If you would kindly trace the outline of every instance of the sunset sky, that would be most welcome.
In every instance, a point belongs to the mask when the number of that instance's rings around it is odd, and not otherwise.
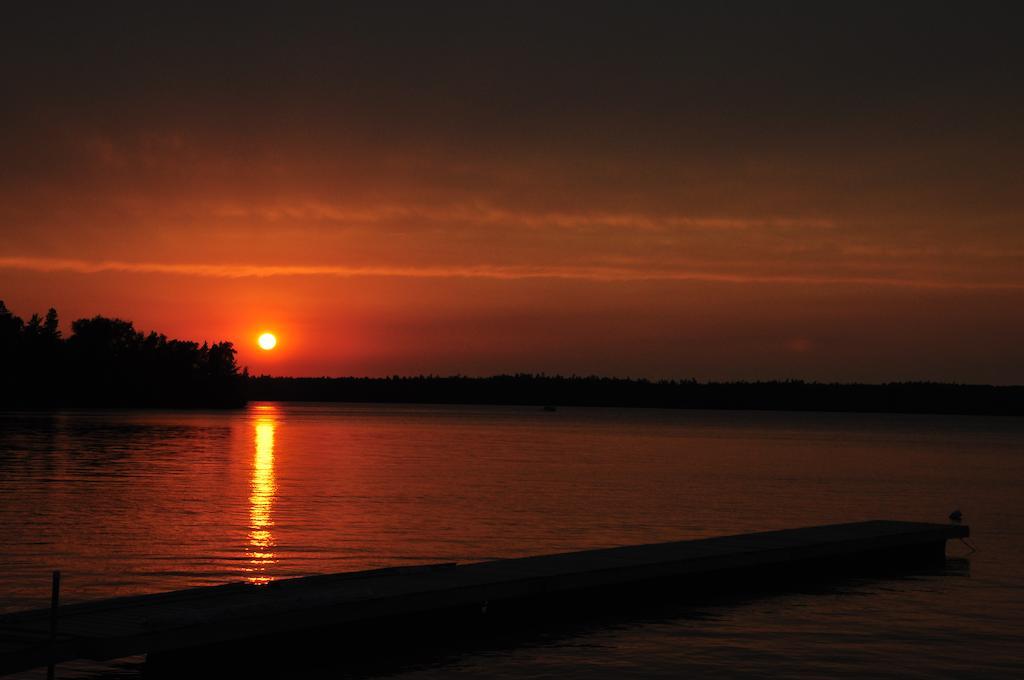
[[[935,380],[1024,384],[1024,44],[1010,4],[934,3],[709,3],[701,10],[664,3],[382,3],[347,10],[328,4],[268,8],[94,3],[6,11],[0,30],[0,299],[22,317],[56,306],[68,333],[71,319],[103,313],[179,338],[235,341],[241,363],[254,372],[292,375],[485,374],[521,371],[705,379]],[[266,353],[255,342],[263,331],[276,332],[279,346]]]

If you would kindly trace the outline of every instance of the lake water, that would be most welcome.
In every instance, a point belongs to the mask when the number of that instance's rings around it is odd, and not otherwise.
[[[104,411],[0,414],[0,611],[48,606],[50,569],[62,569],[64,602],[241,580],[257,583],[283,577],[421,562],[466,561],[878,518],[943,522],[953,508],[963,509],[979,552],[951,541],[947,569],[898,577],[854,580],[565,628],[542,626],[515,643],[467,650],[395,670],[395,677],[603,678],[699,675],[822,677],[1003,677],[1024,675],[1024,419],[888,415],[585,409],[545,412],[535,408],[256,403],[238,412]],[[62,676],[140,676],[141,659],[99,667],[68,664]],[[318,677],[315,665],[296,674]]]

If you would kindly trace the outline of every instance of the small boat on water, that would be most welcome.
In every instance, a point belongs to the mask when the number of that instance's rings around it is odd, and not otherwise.
[[[552,405],[547,405],[543,406],[542,410],[548,412],[553,412],[557,411],[557,407]]]

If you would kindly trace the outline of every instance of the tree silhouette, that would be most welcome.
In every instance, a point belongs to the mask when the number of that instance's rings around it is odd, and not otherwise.
[[[13,315],[0,300],[0,406],[22,408],[57,406],[136,406],[213,407],[240,406],[249,398],[262,400],[504,404],[729,409],[938,413],[1024,415],[1024,387],[929,383],[845,384],[796,381],[700,383],[693,379],[650,381],[596,376],[504,375],[480,378],[460,376],[426,376],[375,378],[296,378],[263,376],[251,378],[237,367],[235,349],[229,341],[210,344],[172,339],[154,332],[142,334],[129,321],[99,316],[73,321],[69,338],[61,337],[56,309],[49,309],[44,317],[35,314],[26,322]]]
[[[18,407],[66,405],[87,406],[237,406],[245,403],[244,388],[245,375],[239,373],[232,344],[225,341],[211,345],[169,339],[158,333],[139,333],[129,321],[99,316],[73,321],[71,336],[65,340],[61,336],[57,311],[51,307],[43,318],[36,314],[25,323],[0,303],[0,366],[3,370],[0,404]]]
[[[261,376],[249,379],[247,394],[253,400],[288,401],[324,401],[490,404],[548,406],[579,406],[757,410],[832,411],[1024,415],[1024,387],[927,383],[848,384],[807,382],[796,380],[762,382],[700,383],[693,379],[656,381],[596,376],[561,376],[518,374],[476,378],[461,376],[426,376],[378,378],[298,378]]]

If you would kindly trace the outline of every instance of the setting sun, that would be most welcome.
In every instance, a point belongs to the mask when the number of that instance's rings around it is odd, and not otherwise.
[[[263,333],[258,339],[258,343],[261,349],[269,351],[275,347],[277,343],[276,337],[270,333]]]

